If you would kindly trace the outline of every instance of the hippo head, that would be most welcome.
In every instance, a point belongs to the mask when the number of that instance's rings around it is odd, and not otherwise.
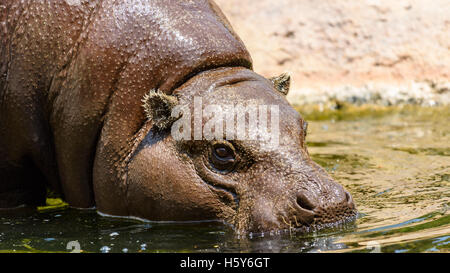
[[[170,221],[175,220],[191,221],[219,219],[232,224],[239,233],[253,232],[257,233],[295,228],[301,229],[318,228],[354,219],[356,211],[351,195],[337,183],[317,164],[312,161],[306,148],[307,123],[286,100],[289,78],[284,76],[268,80],[247,69],[234,67],[210,70],[194,76],[169,95],[153,91],[144,98],[144,107],[149,120],[149,130],[136,150],[128,166],[128,210],[131,215],[152,220]],[[239,127],[237,115],[241,117],[247,126]],[[258,114],[253,116],[248,109],[255,109]],[[257,118],[257,126],[248,125]],[[206,115],[214,112],[218,115]]]

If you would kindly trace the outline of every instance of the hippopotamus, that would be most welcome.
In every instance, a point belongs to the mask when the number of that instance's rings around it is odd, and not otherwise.
[[[44,204],[49,190],[59,194],[72,208],[94,208],[102,215],[132,217],[153,221],[193,221],[216,220],[230,224],[238,233],[265,232],[279,230],[317,228],[353,220],[357,211],[351,195],[322,168],[311,160],[306,147],[307,123],[286,99],[290,80],[288,75],[266,78],[254,72],[250,54],[217,5],[211,0],[129,0],[125,1],[51,0],[3,0],[0,7],[0,208],[10,209],[22,206],[34,207]],[[201,97],[203,106],[247,104],[277,106],[277,127],[279,134],[277,143],[254,139],[176,138],[173,134],[173,125],[189,116],[185,112],[193,108],[195,99]],[[173,111],[180,105],[188,106],[176,116]],[[199,125],[204,127],[207,119],[201,118]],[[244,113],[245,121],[251,119]]]

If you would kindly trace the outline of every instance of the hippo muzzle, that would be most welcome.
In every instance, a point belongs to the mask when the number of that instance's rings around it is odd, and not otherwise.
[[[311,161],[306,161],[298,173],[287,174],[270,178],[265,177],[260,179],[264,183],[268,183],[267,188],[273,187],[273,184],[280,183],[280,187],[277,192],[261,195],[248,202],[247,205],[240,208],[243,215],[247,214],[251,215],[249,221],[237,222],[240,229],[258,233],[270,231],[283,230],[309,231],[337,225],[338,223],[342,223],[353,220],[356,212],[354,203],[351,196],[345,189],[326,174],[321,168]],[[246,217],[236,217],[241,220]]]

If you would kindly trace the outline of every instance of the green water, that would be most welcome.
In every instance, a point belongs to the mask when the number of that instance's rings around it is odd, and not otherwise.
[[[69,208],[55,200],[49,199],[49,207],[41,208],[37,211],[25,211],[13,214],[0,214],[0,252],[71,252],[71,245],[79,245],[82,252],[450,252],[450,108],[373,109],[359,108],[327,112],[308,112],[306,108],[300,110],[310,122],[308,138],[309,151],[315,161],[322,165],[342,184],[352,193],[360,213],[356,222],[315,233],[303,234],[290,233],[278,234],[267,234],[263,237],[238,238],[228,226],[214,222],[183,224],[144,223],[136,220],[102,217],[93,210],[78,210]]]

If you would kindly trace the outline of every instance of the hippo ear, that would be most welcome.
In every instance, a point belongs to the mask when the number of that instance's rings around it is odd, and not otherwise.
[[[276,89],[281,93],[286,96],[288,94],[290,86],[290,75],[286,74],[288,73],[284,73],[276,77],[274,77],[269,79],[273,84],[275,88]]]
[[[174,107],[178,105],[178,99],[174,96],[168,95],[162,92],[154,90],[152,90],[147,94],[146,94],[142,100],[145,113],[147,118],[152,121],[154,126],[155,126],[160,130],[168,129],[179,117],[172,117],[172,111]]]

